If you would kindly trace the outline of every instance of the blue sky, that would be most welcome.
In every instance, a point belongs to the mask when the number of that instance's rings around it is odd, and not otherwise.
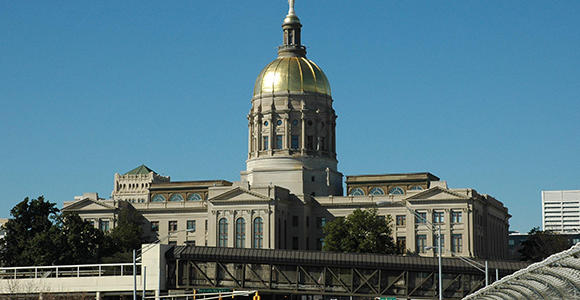
[[[222,179],[237,180],[245,167],[248,112],[254,81],[262,67],[274,59],[281,40],[281,22],[287,10],[287,1],[0,1],[0,191],[0,217],[9,217],[9,210],[25,197],[43,196],[59,205],[86,191],[109,197],[115,172],[123,173],[143,163],[174,180]],[[447,181],[450,187],[470,187],[498,198],[510,209],[512,229],[524,231],[541,224],[540,191],[544,189],[580,189],[580,1],[469,1],[297,0],[296,11],[303,23],[303,42],[308,48],[308,57],[322,67],[330,81],[337,115],[337,147],[340,169],[345,175],[429,171]]]

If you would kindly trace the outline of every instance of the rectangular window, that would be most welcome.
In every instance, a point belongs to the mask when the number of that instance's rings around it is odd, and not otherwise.
[[[205,231],[207,234],[208,230],[208,221],[206,218],[205,223]]]
[[[192,241],[187,241],[184,243],[188,246],[195,246],[196,244],[195,240],[190,240]]]
[[[268,140],[268,136],[263,136],[263,149],[261,150],[267,150],[269,149]]]
[[[276,135],[276,149],[282,149],[283,147],[283,136],[281,135]]]
[[[196,231],[196,221],[194,220],[187,220],[187,231],[194,232]]]
[[[406,237],[397,237],[396,242],[399,253],[403,254],[406,253]]]
[[[462,252],[462,235],[460,234],[452,234],[452,238],[451,242],[452,242],[451,248],[452,252]]]
[[[168,224],[168,231],[171,232],[177,231],[177,221],[169,221]]]
[[[418,212],[416,213],[415,222],[417,224],[425,224],[426,222],[426,212]]]
[[[291,148],[294,149],[299,149],[299,136],[297,135],[292,135],[291,138]]]
[[[157,221],[151,221],[151,231],[154,232],[158,232],[159,230],[159,222]]]
[[[313,136],[309,135],[308,137],[307,135],[307,149],[310,150],[314,150],[314,144],[313,140],[314,142]]]
[[[91,219],[89,220],[87,220],[92,227],[95,227],[95,221]]]
[[[439,235],[435,234],[433,236],[433,247],[434,247],[438,247],[439,245],[438,236]],[[441,238],[442,252],[443,254],[444,249],[444,245],[445,241],[444,234],[441,234]],[[435,248],[435,252],[436,251],[438,250]]]
[[[299,242],[298,237],[293,237],[292,240],[292,249],[294,250],[298,250],[299,248]]]
[[[425,253],[425,247],[427,246],[426,241],[426,235],[422,234],[424,235],[416,235],[416,252],[419,253]]]
[[[321,144],[320,146],[321,150],[325,151],[327,150],[326,147],[326,142],[325,137],[321,137],[320,140],[320,144]]]
[[[108,232],[110,228],[109,225],[110,224],[108,220],[100,220],[99,223],[99,229],[104,232]]]
[[[406,216],[404,215],[397,215],[396,218],[396,226],[406,226]]]
[[[318,240],[317,238],[317,247],[316,245],[317,250],[322,250],[324,246],[324,240],[323,238],[319,238]]]
[[[262,248],[263,244],[263,219],[260,217],[256,217],[253,222],[253,248]]]
[[[293,216],[292,219],[292,226],[297,227],[299,222],[299,220],[298,216]]]
[[[462,212],[460,211],[453,211],[451,212],[452,216],[452,223],[462,223]]]
[[[433,212],[433,223],[444,223],[444,212]]]

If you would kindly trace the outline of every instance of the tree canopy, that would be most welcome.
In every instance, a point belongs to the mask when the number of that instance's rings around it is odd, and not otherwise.
[[[564,236],[548,231],[541,231],[538,226],[528,232],[528,238],[522,243],[522,247],[519,251],[521,255],[521,260],[527,261],[538,262],[543,260],[553,254],[566,250],[571,246],[569,240]]]
[[[323,250],[327,251],[359,253],[369,253],[392,254],[397,253],[397,248],[393,242],[391,225],[393,220],[390,216],[384,217],[378,215],[376,209],[371,209],[365,210],[357,209],[345,218],[337,218],[325,225],[323,229],[325,234]]]
[[[15,206],[11,211],[12,218],[4,224],[6,235],[0,242],[0,257],[4,266],[50,265],[54,264],[59,262],[59,254],[58,243],[54,241],[58,239],[58,231],[55,224],[59,211],[54,205],[56,204],[45,201],[43,197],[30,200],[26,198]]]
[[[55,203],[48,202],[42,196],[35,199],[26,198],[15,206],[11,211],[12,218],[7,221],[4,226],[6,233],[5,237],[0,240],[0,263],[4,266],[16,266],[77,264],[103,262],[119,262],[131,260],[131,250],[140,248],[142,241],[141,217],[129,204],[120,206],[117,226],[110,233],[104,233],[88,222],[83,220],[76,214],[60,212]]]
[[[132,261],[132,250],[140,248],[142,243],[146,242],[143,238],[142,229],[143,217],[130,205],[126,202],[121,202],[116,226],[109,233],[106,237],[105,244],[106,252],[107,256],[103,257],[103,262],[109,262]]]

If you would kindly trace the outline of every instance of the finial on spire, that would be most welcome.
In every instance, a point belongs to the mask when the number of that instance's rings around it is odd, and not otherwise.
[[[295,15],[294,8],[294,6],[295,0],[288,0],[289,6],[288,16],[289,15]]]

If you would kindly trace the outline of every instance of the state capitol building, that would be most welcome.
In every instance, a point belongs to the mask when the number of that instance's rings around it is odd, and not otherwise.
[[[301,24],[292,4],[282,24],[283,42],[278,49],[278,56],[261,71],[256,80],[248,116],[248,153],[245,170],[241,172],[240,181],[234,182],[219,180],[175,182],[143,165],[123,174],[115,174],[113,191],[110,199],[100,199],[96,193],[87,193],[63,204],[63,211],[75,212],[106,232],[115,226],[120,207],[127,204],[144,216],[143,233],[152,241],[159,239],[168,243],[223,247],[281,249],[321,250],[324,242],[323,228],[326,222],[338,217],[345,217],[356,209],[377,208],[379,216],[392,216],[393,240],[405,251],[433,257],[435,250],[425,250],[436,243],[436,236],[429,222],[441,227],[444,256],[456,255],[481,258],[500,259],[507,257],[508,230],[510,216],[506,207],[493,197],[468,188],[449,188],[446,182],[430,173],[381,174],[346,176],[346,191],[342,191],[344,175],[337,169],[336,118],[329,81],[320,67],[306,56],[306,49],[301,42]],[[412,210],[422,217],[417,219]]]

